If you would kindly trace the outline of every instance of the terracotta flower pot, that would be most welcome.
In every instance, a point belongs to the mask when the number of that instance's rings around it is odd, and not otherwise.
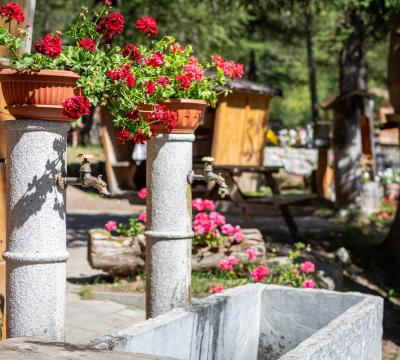
[[[79,78],[79,75],[71,71],[53,70],[44,70],[36,71],[30,70],[0,69],[0,81],[8,111],[16,118],[46,120],[72,121],[62,114],[62,103],[65,99],[81,93],[76,86],[76,82]]]
[[[175,128],[169,131],[165,125],[161,124],[156,125],[155,129],[157,133],[194,133],[199,124],[208,105],[206,101],[190,99],[171,99],[164,102],[160,102],[160,105],[166,106],[168,109],[177,113],[178,119]],[[143,104],[139,106],[139,110],[145,121],[148,121],[153,110],[153,105]]]

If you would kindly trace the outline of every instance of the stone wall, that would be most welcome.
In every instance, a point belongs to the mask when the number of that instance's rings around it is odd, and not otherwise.
[[[258,284],[250,284],[232,289],[196,302],[186,308],[176,309],[164,315],[136,324],[131,327],[91,342],[90,346],[94,348],[168,356],[180,359],[227,359],[231,360],[280,359],[359,360],[380,359],[383,302],[381,298],[358,293],[342,293],[324,290],[298,289],[278,286]]]

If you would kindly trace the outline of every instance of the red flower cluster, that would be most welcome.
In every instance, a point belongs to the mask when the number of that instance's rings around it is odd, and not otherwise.
[[[138,122],[140,121],[140,117],[139,112],[138,110],[133,109],[131,110],[126,114],[128,118],[132,120],[133,121],[138,121]]]
[[[133,141],[137,144],[143,144],[147,141],[151,139],[152,135],[144,134],[143,130],[141,129],[139,129],[136,134],[135,133],[132,137]]]
[[[95,52],[96,51],[96,47],[95,43],[92,39],[86,38],[80,41],[79,45],[86,50],[91,52]]]
[[[132,137],[129,131],[125,129],[122,129],[116,136],[118,145],[119,144],[123,144],[127,141],[133,140],[132,139]]]
[[[154,18],[152,17],[145,17],[138,19],[136,22],[136,29],[143,33],[147,36],[151,37],[155,37],[157,35],[158,31],[158,27],[156,22]]]
[[[213,55],[212,58],[217,68],[218,68],[222,69],[223,73],[231,79],[240,78],[242,78],[244,74],[244,65],[239,63],[235,63],[234,61],[225,61],[222,57],[218,55]]]
[[[124,17],[121,13],[117,12],[113,12],[115,13],[110,13],[102,19],[96,27],[96,31],[99,33],[104,35],[104,40],[108,41],[112,39],[116,33],[121,34],[123,30],[124,24]]]
[[[113,80],[119,81],[121,80],[125,80],[125,85],[130,88],[132,88],[135,86],[136,80],[135,76],[130,72],[131,66],[130,64],[126,64],[122,69],[117,71],[109,70],[107,72],[108,77]]]
[[[164,57],[162,53],[158,51],[156,51],[151,55],[149,59],[145,59],[144,62],[146,65],[154,67],[158,67],[161,66],[164,62]]]
[[[156,87],[154,83],[150,81],[146,82],[145,83],[145,84],[147,92],[150,96],[153,95],[156,90]]]
[[[122,56],[125,57],[129,57],[130,60],[137,64],[140,63],[141,59],[142,59],[142,55],[138,49],[134,44],[128,43],[125,47],[122,52]]]
[[[178,52],[184,52],[185,48],[180,44],[179,43],[175,43],[170,47],[169,52],[172,54],[174,54]]]
[[[199,65],[195,64],[188,64],[184,66],[183,70],[186,76],[191,79],[198,80],[198,81],[202,79],[204,75],[204,71]]]
[[[169,80],[168,76],[160,76],[157,81],[157,83],[163,87],[167,86],[169,84]]]
[[[180,74],[176,76],[176,81],[177,79],[180,88],[186,90],[187,90],[190,88],[191,84],[191,80],[192,80],[189,76]]]
[[[20,23],[25,20],[25,16],[24,13],[18,4],[14,3],[5,3],[0,9],[0,16],[9,18],[5,21],[9,22],[12,20],[18,21],[16,22]]]
[[[62,43],[57,34],[53,36],[50,34],[46,34],[46,36],[41,38],[40,38],[38,42],[34,44],[34,47],[36,51],[44,55],[54,58],[58,56],[61,53],[62,49]]]
[[[67,99],[62,103],[63,109],[63,115],[67,116],[69,118],[73,119],[77,119],[81,117],[90,113],[90,103],[89,99],[84,96],[74,96],[72,97]]]
[[[155,104],[155,110],[152,114],[150,118],[150,121],[155,121],[159,123],[163,123],[168,129],[168,131],[171,131],[176,125],[178,119],[177,117],[177,113],[174,111],[168,110],[167,107],[159,104]]]

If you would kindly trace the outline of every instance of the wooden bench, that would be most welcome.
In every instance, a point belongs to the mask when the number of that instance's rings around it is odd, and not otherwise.
[[[304,203],[316,198],[316,194],[281,194],[279,185],[273,175],[279,172],[282,167],[252,166],[215,166],[214,171],[223,175],[229,188],[229,197],[228,201],[232,202],[234,205],[240,209],[240,215],[246,226],[255,227],[254,221],[251,215],[252,213],[257,214],[263,212],[263,208],[268,207],[272,208],[280,212],[294,240],[298,234],[298,228],[290,211],[289,206]],[[273,195],[262,197],[252,197],[248,196],[242,192],[238,183],[234,176],[239,176],[243,173],[255,173],[262,174]],[[208,196],[213,196],[217,190],[217,186],[213,186],[208,192]],[[253,205],[263,205],[257,207]]]

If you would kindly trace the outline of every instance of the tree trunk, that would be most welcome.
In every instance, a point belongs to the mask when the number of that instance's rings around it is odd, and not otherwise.
[[[361,116],[364,112],[364,97],[357,95],[342,97],[345,95],[357,90],[366,90],[366,80],[367,70],[364,55],[364,44],[365,28],[362,20],[353,8],[350,15],[350,23],[352,27],[352,31],[344,43],[340,56],[340,95],[342,99],[338,101],[334,109],[334,118],[333,145],[335,157],[334,167],[335,173],[336,206],[343,206],[355,203],[361,191],[361,160],[362,152],[361,135],[359,123]]]
[[[307,58],[309,77],[310,103],[311,101],[311,118],[313,123],[315,124],[319,121],[318,100],[316,84],[316,68],[314,56],[313,41],[313,18],[310,12],[306,10],[306,32]]]
[[[400,41],[400,28],[396,27],[390,32],[390,39],[388,61],[388,85],[390,101],[395,110],[395,113],[400,113]],[[387,236],[383,243],[384,247],[396,253],[400,253],[400,203],[397,208],[396,214]]]

